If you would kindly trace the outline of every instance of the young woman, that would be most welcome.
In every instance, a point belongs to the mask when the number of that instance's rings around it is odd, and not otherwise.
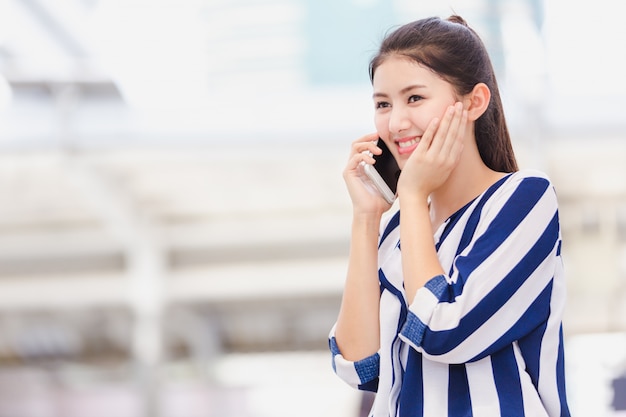
[[[565,393],[561,318],[566,294],[561,257],[561,241],[556,194],[548,178],[540,172],[517,169],[493,69],[482,41],[461,17],[428,18],[405,25],[388,35],[370,64],[376,132],[354,141],[344,175],[353,206],[352,236],[347,276],[339,315],[329,337],[335,373],[357,388],[377,392],[370,415],[375,417],[402,416],[551,416],[569,416]],[[371,154],[381,153],[375,142],[380,136],[402,168],[397,189],[399,211],[382,219],[390,204],[367,188],[361,178],[361,163],[375,164]]]

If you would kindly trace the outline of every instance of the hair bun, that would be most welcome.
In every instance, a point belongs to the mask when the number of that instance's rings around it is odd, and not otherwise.
[[[452,23],[455,23],[460,24],[466,27],[469,27],[467,23],[461,16],[457,15],[452,15],[446,19],[448,21]]]

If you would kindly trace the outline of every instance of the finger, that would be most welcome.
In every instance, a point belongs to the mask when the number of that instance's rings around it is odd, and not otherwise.
[[[375,164],[376,160],[373,157],[371,153],[368,152],[364,152],[358,155],[360,157],[359,160],[361,162],[372,165]]]
[[[366,142],[368,143],[359,144],[355,145],[351,154],[351,157],[356,154],[364,154],[370,156],[374,155],[378,155],[382,153],[382,150],[377,146],[375,142]]]
[[[459,124],[458,132],[456,136],[456,140],[452,142],[450,147],[449,154],[454,160],[458,160],[464,147],[465,132],[468,126],[468,114],[467,110],[463,110]]]
[[[429,124],[427,128],[421,137],[419,145],[416,150],[424,153],[428,151],[431,147],[435,134],[437,133],[440,122],[440,118],[434,118]]]
[[[440,153],[442,150],[449,136],[450,128],[453,124],[453,120],[456,113],[456,106],[449,106],[446,110],[443,116],[439,127],[433,139],[433,143],[431,149],[433,153]]]
[[[353,143],[353,144],[362,143],[375,142],[378,138],[379,137],[378,133],[371,133],[366,135],[365,135],[360,138],[355,140]]]
[[[371,155],[366,152],[354,153],[351,157],[350,157],[346,168],[349,170],[354,170],[358,169],[359,165],[363,163],[370,164],[375,164],[375,159]]]
[[[364,136],[356,140],[352,144],[352,153],[359,153],[363,152],[368,151],[378,154],[382,151],[376,146],[376,142],[378,139],[378,133],[373,133]]]
[[[443,155],[450,155],[455,144],[463,139],[467,122],[467,112],[463,108],[462,103],[456,103],[454,107],[454,113],[447,131],[445,139],[442,144],[441,151]]]

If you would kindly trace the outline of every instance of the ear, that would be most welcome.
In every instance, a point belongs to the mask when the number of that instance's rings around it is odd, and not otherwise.
[[[486,110],[489,104],[491,95],[490,91],[487,85],[483,83],[478,83],[468,95],[466,95],[463,101],[465,109],[468,111],[468,118],[470,121],[474,121],[480,117]]]

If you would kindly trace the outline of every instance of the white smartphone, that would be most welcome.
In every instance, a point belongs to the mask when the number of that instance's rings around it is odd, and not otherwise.
[[[363,168],[364,173],[374,186],[374,187],[390,205],[394,203],[396,197],[397,183],[401,171],[394,157],[383,141],[380,137],[377,142],[377,146],[383,151],[380,155],[372,155],[376,162],[373,165],[364,163]]]

